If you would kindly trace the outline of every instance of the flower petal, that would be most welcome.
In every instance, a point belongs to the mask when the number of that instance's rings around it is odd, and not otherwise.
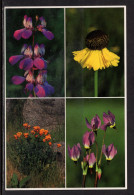
[[[23,32],[25,31],[25,27],[24,29],[17,30],[13,33],[15,34],[13,35],[16,40],[20,40]]]
[[[24,59],[20,62],[19,67],[21,69],[28,70],[33,67],[33,60],[29,58],[26,58]]]
[[[12,79],[11,79],[13,84],[18,85],[24,82],[25,80],[25,78],[21,76],[13,76]]]
[[[48,96],[54,93],[54,87],[49,84],[47,83],[49,82],[45,82],[44,85],[45,90],[46,92],[46,96]]]
[[[35,89],[34,90],[37,96],[40,97],[45,97],[46,95],[45,89],[43,85],[38,85],[40,84],[36,85]]]
[[[34,85],[31,83],[27,83],[25,89],[26,89],[31,92],[33,89]]]
[[[53,33],[45,29],[42,29],[42,32],[45,37],[49,40],[52,40],[54,37]]]
[[[35,66],[39,69],[44,69],[45,67],[45,61],[40,58],[36,58],[33,63],[34,63]]]
[[[86,122],[87,128],[92,129],[92,127],[90,123],[88,122],[87,118],[85,118]]]
[[[23,55],[17,55],[15,56],[11,56],[9,59],[9,63],[12,65],[16,64],[19,60],[23,58]]]
[[[27,39],[32,35],[32,31],[29,29],[27,30],[25,30],[22,34],[22,38]]]

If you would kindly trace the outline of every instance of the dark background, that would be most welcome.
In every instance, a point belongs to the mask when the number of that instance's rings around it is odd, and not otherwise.
[[[134,165],[134,158],[133,154],[134,144],[133,137],[134,139],[133,122],[134,114],[133,109],[134,111],[134,105],[133,101],[134,97],[134,92],[133,88],[134,82],[133,78],[134,72],[133,60],[134,46],[133,42],[134,28],[133,23],[134,13],[133,9],[134,5],[134,1],[132,0],[101,0],[103,1],[97,0],[89,0],[76,0],[71,0],[65,1],[67,0],[61,1],[62,0],[57,1],[53,0],[46,1],[42,0],[34,1],[36,0],[25,0],[21,1],[11,0],[6,0],[2,1],[2,7],[7,6],[28,6],[32,5],[37,6],[41,5],[44,6],[51,6],[58,5],[56,6],[65,5],[63,6],[72,5],[78,6],[101,5],[126,5],[127,7],[127,117],[128,119],[127,128],[129,132],[127,136],[127,140],[128,146],[127,145],[128,167],[128,189],[126,190],[102,190],[100,191],[96,190],[96,191],[92,190],[90,191],[92,195],[101,194],[107,195],[105,194],[114,195],[112,194],[121,195],[130,195],[134,194],[134,182],[133,178],[134,168],[133,163]],[[89,194],[89,191],[85,191],[81,190],[82,191],[74,190],[73,191],[69,190],[65,191],[65,190],[61,191],[57,190],[58,191],[36,191],[38,190],[32,191],[5,191],[4,184],[4,161],[5,163],[4,154],[4,136],[5,132],[4,121],[4,85],[2,85],[3,82],[4,84],[4,71],[2,71],[2,65],[4,62],[3,58],[4,52],[2,54],[3,49],[4,49],[2,45],[3,41],[3,36],[1,39],[1,73],[1,81],[1,101],[1,119],[2,117],[1,123],[1,127],[2,131],[0,131],[1,143],[2,149],[0,154],[4,157],[2,158],[1,159],[1,168],[2,166],[1,173],[2,173],[0,178],[1,180],[1,190],[2,194],[6,195],[10,194],[13,195],[18,194],[22,195],[26,194],[30,194],[34,195],[38,194],[43,195],[44,193],[47,194],[55,194],[59,195],[64,194],[72,194],[76,195],[85,194]],[[1,31],[4,37],[4,32],[2,32],[3,26],[3,21],[5,21],[1,19],[2,23],[1,27]]]
[[[81,50],[86,48],[85,43],[85,38],[89,32],[97,29],[106,32],[109,36],[109,43],[107,48],[111,51],[115,53],[120,57],[120,61],[118,67],[113,66],[102,70],[98,70],[98,96],[103,97],[124,96],[124,9],[122,8],[70,8],[66,10],[66,51],[66,55],[67,59],[66,64],[67,68],[67,96],[76,97],[76,96],[83,97],[89,97],[94,96],[94,70],[92,69],[90,70],[86,68],[82,68],[80,64],[74,60],[72,52]]]
[[[35,35],[35,45],[36,43],[41,44],[42,42],[45,46],[46,54],[42,57],[50,62],[47,69],[48,71],[47,75],[47,79],[48,83],[54,87],[55,91],[56,92],[52,95],[56,97],[56,96],[60,97],[64,96],[64,9],[7,9],[6,12],[6,79],[7,85],[6,92],[7,97],[23,97],[27,96],[27,94],[25,95],[24,91],[23,91],[26,84],[26,82],[20,85],[16,85],[12,84],[11,80],[12,76],[17,75],[23,76],[25,71],[20,69],[19,68],[19,63],[18,63],[13,66],[10,65],[9,61],[9,57],[15,55],[20,55],[21,47],[22,49],[23,44],[27,43],[28,45],[32,45],[32,35],[29,39],[25,39],[21,38],[20,40],[16,40],[13,36],[14,31],[17,30],[24,28],[23,23],[24,15],[26,15],[30,17],[32,17],[33,25],[34,26],[35,21],[35,17],[37,14],[40,18],[42,15],[45,19],[47,23],[46,29],[50,30],[54,35],[55,36],[53,40],[48,40],[41,32],[37,31]]]

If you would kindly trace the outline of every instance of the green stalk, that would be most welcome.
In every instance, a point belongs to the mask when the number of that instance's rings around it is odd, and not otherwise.
[[[94,71],[94,97],[98,97],[98,71]]]
[[[102,147],[103,147],[106,134],[106,131],[104,131],[103,139],[102,143]],[[99,167],[100,167],[102,158],[102,149],[101,147],[101,151],[99,163]]]

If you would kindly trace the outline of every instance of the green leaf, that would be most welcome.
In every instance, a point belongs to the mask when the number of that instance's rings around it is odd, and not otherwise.
[[[30,180],[30,176],[28,176],[24,178],[20,181],[19,186],[20,188],[25,187],[25,186],[28,182]]]
[[[16,174],[14,173],[11,179],[11,183],[10,184],[13,188],[17,188],[18,186],[18,182],[19,184],[18,179],[18,178]]]

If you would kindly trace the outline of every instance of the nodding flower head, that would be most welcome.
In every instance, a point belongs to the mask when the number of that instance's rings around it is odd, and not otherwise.
[[[111,160],[112,160],[117,153],[117,149],[115,148],[113,144],[111,144],[106,148],[105,144],[104,146],[103,144],[102,151],[106,158],[106,160],[110,161]]]
[[[73,52],[74,58],[74,60],[81,64],[82,68],[92,69],[92,67],[94,71],[97,71],[98,69],[102,69],[100,70],[107,68],[111,66],[118,66],[119,61],[120,57],[112,52],[110,52],[107,48],[108,43],[109,39],[108,35],[104,32],[100,30],[96,30],[91,32],[87,35],[85,40],[86,48],[81,50],[82,51],[75,51]]]
[[[104,130],[108,129],[107,128],[107,127],[114,128],[115,130],[116,126],[115,121],[115,116],[116,115],[112,114],[109,110],[107,115],[104,111],[103,115],[103,119],[104,123],[105,124],[101,125],[101,129]]]
[[[94,132],[90,131],[92,132],[88,132],[88,130],[83,136],[83,144],[86,149],[89,149],[93,144],[95,140],[95,137]]]
[[[98,115],[96,114],[95,118],[94,116],[93,119],[91,121],[91,125],[88,121],[86,117],[86,122],[87,128],[91,129],[91,130],[96,132],[100,127],[101,125],[101,121]]]
[[[22,39],[20,38],[28,39],[32,34],[33,27],[32,24],[32,18],[27,16],[26,14],[24,17],[23,24],[25,28],[18,30],[17,29],[14,33],[14,38],[18,40]]]
[[[69,156],[73,161],[77,161],[79,159],[81,152],[81,148],[79,142],[76,146],[75,144],[71,149],[69,145],[68,146],[68,152]]]
[[[96,159],[94,153],[89,153],[91,154],[86,156],[86,161],[88,162],[89,166],[89,168],[93,168],[93,166],[96,161]]]

